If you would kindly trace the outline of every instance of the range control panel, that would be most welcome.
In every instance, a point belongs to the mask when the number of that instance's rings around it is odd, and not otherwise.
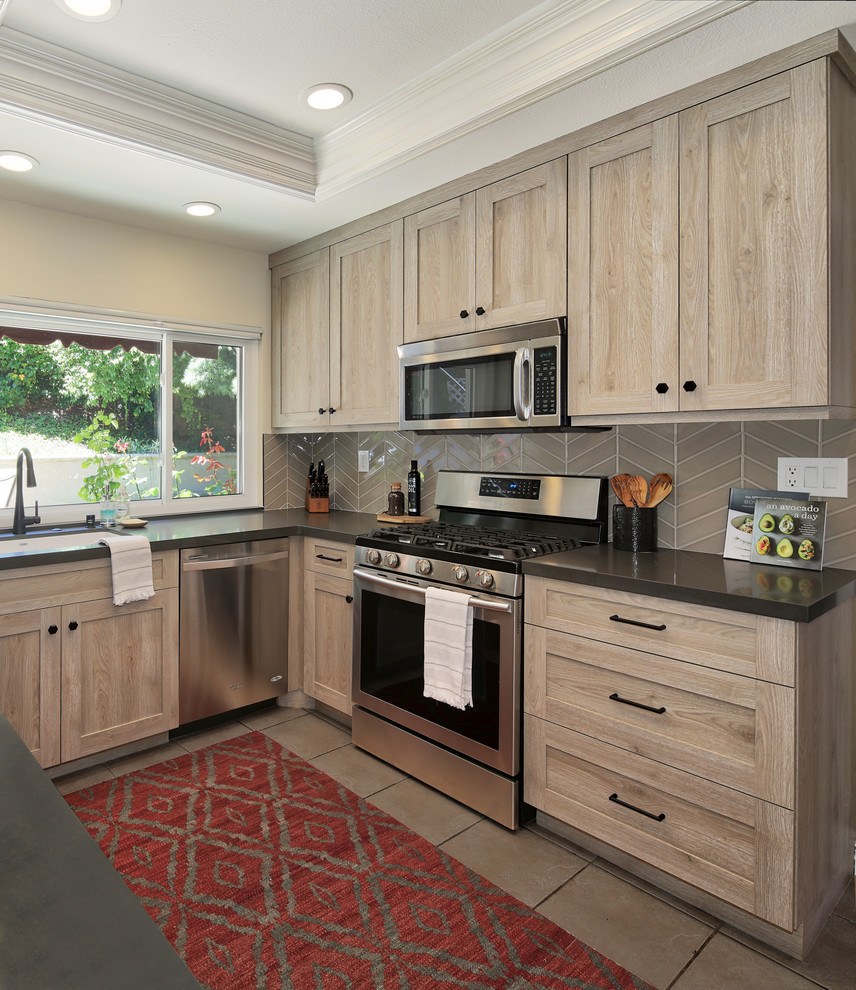
[[[479,496],[498,498],[536,500],[540,498],[541,478],[519,478],[507,476],[483,476],[480,481]]]

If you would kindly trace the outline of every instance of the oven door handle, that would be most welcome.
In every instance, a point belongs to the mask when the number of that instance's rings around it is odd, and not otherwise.
[[[354,568],[354,575],[368,582],[397,589],[403,589],[425,596],[426,589],[415,585],[405,584],[401,582],[385,578],[358,568]],[[473,597],[470,597],[468,604],[474,607],[509,613],[513,610],[513,603],[496,602]]]

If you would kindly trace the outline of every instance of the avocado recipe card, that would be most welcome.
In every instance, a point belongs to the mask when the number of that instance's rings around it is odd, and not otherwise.
[[[820,570],[822,566],[823,544],[827,503],[823,501],[803,501],[789,497],[756,499],[755,505],[751,562]]]

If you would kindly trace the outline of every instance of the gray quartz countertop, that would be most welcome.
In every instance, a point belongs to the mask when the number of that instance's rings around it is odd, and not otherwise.
[[[0,792],[3,801],[0,816],[0,987],[23,990],[199,990],[199,984],[50,781],[4,716],[0,713]]]
[[[123,534],[143,535],[150,541],[153,550],[165,550],[207,545],[303,535],[321,536],[338,542],[353,543],[356,537],[377,526],[376,514],[342,511],[333,511],[326,513],[310,513],[301,508],[282,510],[255,509],[226,512],[203,513],[151,519],[144,528],[122,530]],[[80,548],[5,555],[0,540],[0,568],[5,569],[109,556],[107,548],[99,544]],[[52,531],[50,527],[41,526],[29,528],[27,536]],[[117,530],[105,530],[106,535]]]
[[[856,594],[856,571],[828,568],[819,571],[762,565],[728,559],[712,554],[661,549],[651,553],[635,553],[614,549],[610,543],[563,552],[524,562],[523,569],[525,574],[702,605],[808,623]]]

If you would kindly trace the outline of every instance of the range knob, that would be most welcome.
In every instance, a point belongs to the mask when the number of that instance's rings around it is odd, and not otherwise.
[[[456,580],[460,583],[466,582],[469,576],[467,568],[461,565],[455,565],[453,568],[453,574]]]
[[[395,552],[390,552],[385,555],[386,565],[393,568],[399,567],[400,562],[399,556]]]
[[[366,556],[368,563],[374,565],[378,565],[381,561],[382,557],[380,551],[376,549],[369,549]]]
[[[428,575],[432,572],[433,568],[431,561],[428,559],[423,558],[416,561],[416,570],[421,574]]]
[[[479,571],[477,574],[477,581],[480,586],[486,589],[492,587],[494,583],[494,577],[489,571]]]

